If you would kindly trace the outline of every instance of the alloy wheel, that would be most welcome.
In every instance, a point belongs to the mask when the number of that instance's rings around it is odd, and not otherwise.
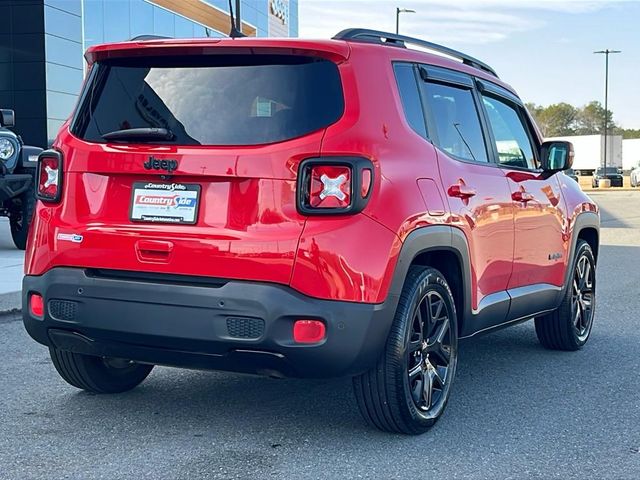
[[[579,338],[582,342],[589,334],[592,323],[594,311],[594,277],[595,271],[589,259],[586,255],[582,255],[576,264],[573,280],[572,295],[572,314],[573,324]]]
[[[443,298],[437,291],[431,290],[424,294],[414,311],[407,350],[407,371],[411,395],[415,405],[422,415],[426,417],[435,417],[445,402],[455,369],[456,353],[451,334],[451,315]]]

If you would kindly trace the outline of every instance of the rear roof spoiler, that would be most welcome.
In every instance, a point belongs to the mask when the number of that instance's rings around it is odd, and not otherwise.
[[[331,40],[310,40],[294,38],[260,38],[254,37],[234,38],[221,38],[178,39],[146,35],[141,35],[129,41],[123,42],[95,45],[88,48],[84,56],[89,65],[103,59],[158,55],[199,55],[238,54],[246,50],[252,53],[308,55],[323,57],[336,62],[344,61],[349,57],[351,49],[347,42]]]

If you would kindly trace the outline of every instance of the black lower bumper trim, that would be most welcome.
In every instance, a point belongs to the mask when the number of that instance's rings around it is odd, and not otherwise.
[[[326,377],[357,374],[371,368],[384,348],[396,305],[389,301],[382,304],[368,304],[321,300],[305,296],[286,286],[254,282],[226,281],[222,286],[210,287],[187,282],[172,283],[116,278],[95,277],[85,270],[76,268],[55,268],[41,276],[25,276],[23,283],[23,320],[28,333],[40,343],[83,354],[124,358],[144,363],[160,364],[191,368],[221,370],[277,376],[306,377]],[[326,338],[320,344],[304,345],[295,343],[292,337],[293,322],[300,319],[321,319],[326,325]],[[29,295],[36,292],[45,297],[45,318],[39,319],[30,315],[28,308]]]

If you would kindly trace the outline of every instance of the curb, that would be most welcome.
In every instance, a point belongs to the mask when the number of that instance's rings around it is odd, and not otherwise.
[[[582,191],[590,193],[597,192],[604,192],[602,193],[611,192],[631,192],[635,191],[636,192],[640,192],[640,189],[631,187],[612,187],[608,188],[582,188]]]
[[[0,294],[0,314],[10,313],[20,311],[22,306],[22,295],[20,290],[19,291]]]

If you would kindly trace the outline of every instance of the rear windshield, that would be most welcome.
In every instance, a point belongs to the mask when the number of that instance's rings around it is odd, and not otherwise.
[[[251,145],[277,142],[301,136],[330,125],[339,119],[345,107],[338,68],[333,62],[313,57],[284,55],[244,55],[218,56],[157,57],[111,61],[95,65],[72,128],[74,135],[91,142],[105,143],[104,135],[114,131],[143,128],[161,128],[169,130],[174,136],[171,140],[152,138],[141,140],[148,143],[164,143],[186,145]]]

